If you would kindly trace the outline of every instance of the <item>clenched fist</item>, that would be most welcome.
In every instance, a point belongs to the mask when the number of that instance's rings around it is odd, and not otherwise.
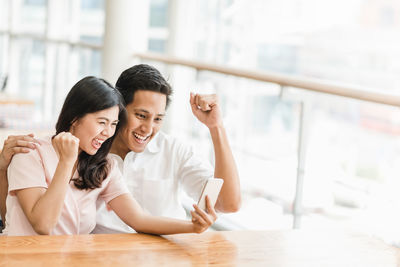
[[[79,139],[68,132],[61,132],[53,138],[53,146],[55,147],[56,151],[58,154],[60,161],[76,161],[78,156],[79,150]]]
[[[209,128],[219,127],[223,125],[221,112],[219,107],[218,98],[216,94],[203,95],[191,93],[190,96],[190,102],[193,114],[195,115],[198,120],[204,124]]]

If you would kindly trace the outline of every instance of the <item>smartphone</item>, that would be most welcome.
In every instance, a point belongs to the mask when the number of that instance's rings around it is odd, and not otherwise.
[[[224,180],[219,178],[209,178],[203,188],[197,205],[203,210],[206,210],[206,197],[208,194],[212,206],[215,206],[218,196],[223,184]]]

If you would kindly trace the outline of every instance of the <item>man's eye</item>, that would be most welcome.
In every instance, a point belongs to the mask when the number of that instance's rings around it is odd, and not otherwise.
[[[163,120],[162,118],[156,118],[155,121],[159,122]]]
[[[100,121],[99,124],[104,125],[107,123],[103,121]]]

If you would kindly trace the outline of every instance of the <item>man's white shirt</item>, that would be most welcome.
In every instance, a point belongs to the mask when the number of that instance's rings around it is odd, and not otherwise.
[[[168,135],[160,131],[146,147],[142,153],[129,152],[123,161],[118,155],[112,154],[110,155],[118,161],[119,168],[123,176],[123,179],[132,195],[144,210],[153,215],[185,219],[186,213],[182,205],[181,200],[182,190],[196,202],[199,197],[202,189],[207,179],[212,178],[214,170],[208,161],[201,158],[195,154],[191,146],[186,145],[175,138]],[[104,201],[98,199],[97,206],[97,225],[92,233],[105,233],[136,232],[124,223],[114,212],[107,209]]]

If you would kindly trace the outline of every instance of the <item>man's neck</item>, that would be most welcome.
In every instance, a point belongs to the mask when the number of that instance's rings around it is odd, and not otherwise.
[[[117,135],[114,140],[111,147],[110,152],[119,156],[124,160],[126,156],[130,151],[129,149],[124,143],[121,139],[119,135]]]

